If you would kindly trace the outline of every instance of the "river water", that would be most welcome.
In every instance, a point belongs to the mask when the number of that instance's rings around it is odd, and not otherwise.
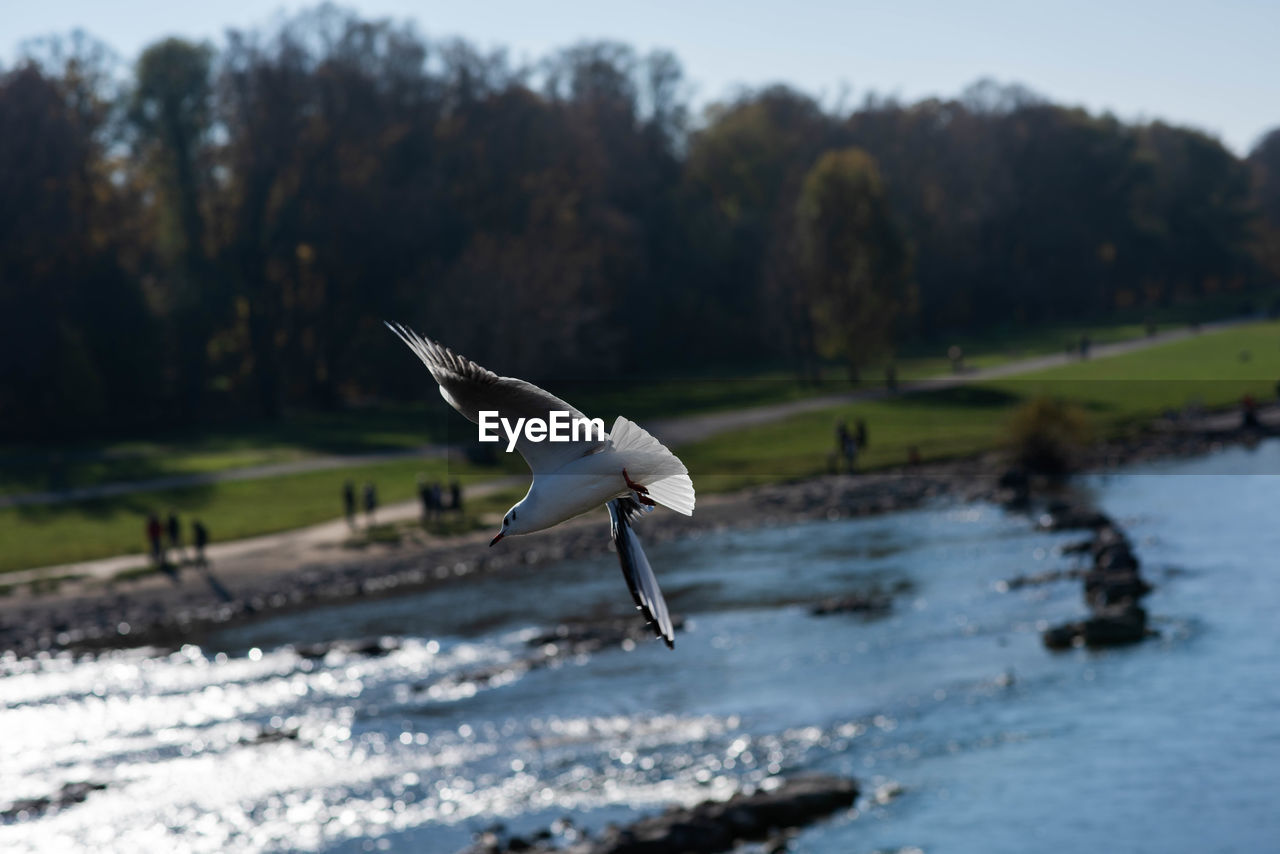
[[[1280,467],[1280,441],[1084,481],[1095,502],[1125,526],[1157,591],[1146,601],[1161,638],[1118,651],[1049,653],[1039,643],[1040,627],[1084,614],[1079,581],[1001,591],[1002,578],[1074,565],[1056,549],[1081,535],[1037,533],[1028,519],[985,505],[943,505],[881,517],[714,533],[648,549],[674,612],[689,619],[673,653],[655,642],[566,660],[554,667],[524,671],[519,665],[534,629],[563,619],[629,613],[627,593],[610,556],[458,581],[446,589],[283,617],[224,632],[202,647],[0,663],[0,807],[83,779],[107,784],[81,803],[0,824],[0,851],[454,851],[494,822],[527,834],[565,818],[592,830],[676,803],[721,796],[774,775],[821,771],[857,776],[867,791],[857,810],[801,831],[791,845],[795,852],[1197,851],[1275,851],[1280,832],[1280,491]],[[894,607],[886,616],[810,616],[806,605],[824,596],[897,587]],[[323,659],[304,659],[289,644],[382,635],[398,639],[399,649],[379,657],[333,652]],[[255,743],[255,735],[272,728],[298,736]]]

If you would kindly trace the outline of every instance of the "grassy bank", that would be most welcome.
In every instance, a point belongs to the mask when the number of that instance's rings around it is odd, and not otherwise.
[[[1266,322],[1201,336],[1107,359],[1080,362],[1011,378],[813,411],[769,424],[728,432],[680,449],[682,458],[698,475],[703,488],[729,489],[752,483],[814,475],[829,470],[836,421],[862,419],[869,425],[869,445],[859,460],[859,468],[866,470],[905,464],[913,446],[924,460],[944,459],[994,449],[1004,442],[1011,414],[1027,400],[1040,396],[1060,398],[1084,409],[1098,437],[1113,436],[1171,410],[1197,404],[1209,408],[1232,406],[1248,393],[1261,401],[1274,399],[1280,374],[1280,323]]]
[[[341,489],[347,479],[355,483],[358,491],[367,480],[376,483],[380,503],[384,505],[414,498],[418,475],[445,481],[457,479],[466,485],[493,477],[492,471],[434,460],[419,462],[396,462],[264,479],[221,483],[209,486],[142,493],[106,500],[0,510],[0,572],[27,567],[72,562],[120,554],[143,553],[146,514],[176,511],[184,521],[184,539],[190,541],[189,521],[197,517],[206,524],[214,542],[292,529],[332,519],[342,515]]]
[[[1107,435],[1193,401],[1208,407],[1232,405],[1246,392],[1270,401],[1280,372],[1280,322],[1239,327],[1102,360],[1081,362],[1018,377],[830,408],[728,433],[678,449],[704,493],[828,471],[837,419],[865,419],[870,431],[870,444],[858,462],[863,470],[904,464],[913,446],[925,460],[962,456],[998,447],[1004,440],[1010,415],[1022,402],[1037,396],[1061,397],[1085,409],[1099,435]],[[341,513],[340,490],[344,481],[375,481],[383,504],[412,498],[417,476],[470,481],[495,476],[495,471],[436,460],[379,463],[326,471],[131,495],[105,501],[0,510],[0,571],[142,551],[145,514],[176,509],[185,519],[202,518],[216,542],[289,529],[332,519]],[[255,454],[305,454],[313,448],[359,450],[361,441],[377,447],[411,447],[423,441],[415,426],[429,420],[422,411],[371,414],[362,434],[358,414],[312,421],[294,446],[275,433],[216,438],[203,447],[184,447],[170,455],[159,455],[166,465],[211,470],[230,460],[262,462]],[[655,386],[636,400],[627,399],[627,411],[697,411],[696,400],[710,406],[730,399],[743,407],[805,394],[779,376],[750,379],[729,387],[719,381]],[[276,444],[260,448],[248,447],[255,438],[276,434]],[[503,456],[503,471],[523,472],[521,461]],[[464,423],[442,406],[430,418]]]

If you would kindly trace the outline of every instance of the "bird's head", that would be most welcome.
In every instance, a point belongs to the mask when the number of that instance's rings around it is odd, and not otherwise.
[[[490,541],[490,546],[494,545],[506,536],[527,533],[529,529],[523,525],[520,516],[524,500],[508,510],[504,516],[501,529],[497,535]]]

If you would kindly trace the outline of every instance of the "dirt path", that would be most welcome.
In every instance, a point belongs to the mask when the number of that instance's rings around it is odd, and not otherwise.
[[[297,566],[350,559],[350,554],[341,547],[365,525],[361,515],[354,530],[343,517],[301,528],[237,540],[211,544],[206,550],[206,559],[222,573],[238,574],[241,570]],[[55,578],[74,578],[89,582],[109,580],[122,573],[147,567],[150,563],[149,557],[141,554],[130,554],[76,563],[48,566],[4,573],[0,578],[6,585],[21,585]],[[421,511],[419,501],[412,500],[379,508],[376,518],[378,525],[417,519]],[[470,487],[464,491],[464,501],[470,501],[525,482],[523,477],[505,477],[491,482]],[[191,549],[186,549],[186,557],[192,557]]]

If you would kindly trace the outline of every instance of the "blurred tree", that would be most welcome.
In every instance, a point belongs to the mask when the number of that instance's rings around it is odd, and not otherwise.
[[[110,104],[94,83],[106,78],[93,63],[103,54],[74,45],[56,53],[62,67],[43,68],[28,62],[0,76],[0,194],[0,413],[0,435],[10,438],[58,439],[81,435],[109,424],[127,427],[141,423],[156,410],[154,330],[136,280],[124,260],[136,202],[127,185],[115,179],[104,151]]]
[[[228,308],[224,286],[210,269],[204,210],[211,178],[208,148],[212,127],[211,102],[211,47],[169,38],[144,49],[137,63],[134,86],[127,115],[135,130],[136,157],[155,193],[156,242],[163,264],[157,303],[162,314],[168,317],[168,360],[174,371],[176,410],[184,418],[196,422],[203,416],[207,376],[207,345],[217,324],[225,322]]]
[[[211,128],[211,47],[169,38],[145,49],[138,60],[128,116],[138,130],[139,159],[150,162],[156,173],[160,196],[170,214],[161,221],[163,237],[174,259],[190,272],[202,268],[206,257],[203,206],[208,166],[204,154]]]
[[[805,287],[817,345],[823,357],[844,359],[851,381],[856,382],[862,367],[891,348],[896,318],[913,307],[909,248],[893,219],[878,167],[867,153],[855,147],[824,153],[805,178],[797,206],[797,225]]]
[[[1250,200],[1250,170],[1217,141],[1195,131],[1170,126],[1157,122],[1144,129],[1142,142],[1152,162],[1152,183],[1148,204],[1158,238],[1157,251],[1146,263],[1148,270],[1159,277],[1170,297],[1187,297],[1240,288],[1252,272],[1254,260],[1248,254],[1249,240],[1256,214]]]
[[[1255,245],[1258,258],[1274,280],[1280,280],[1280,127],[1264,135],[1248,156],[1248,162],[1252,170],[1253,200],[1261,216]]]
[[[684,296],[682,317],[689,327],[699,329],[699,336],[689,343],[698,355],[726,364],[731,354],[754,353],[757,359],[789,357],[803,378],[816,376],[815,351],[804,294],[798,288],[794,219],[795,201],[806,172],[823,150],[838,143],[838,128],[811,98],[781,86],[746,94],[729,105],[710,108],[707,125],[690,140],[681,195],[688,238],[689,292]]]

